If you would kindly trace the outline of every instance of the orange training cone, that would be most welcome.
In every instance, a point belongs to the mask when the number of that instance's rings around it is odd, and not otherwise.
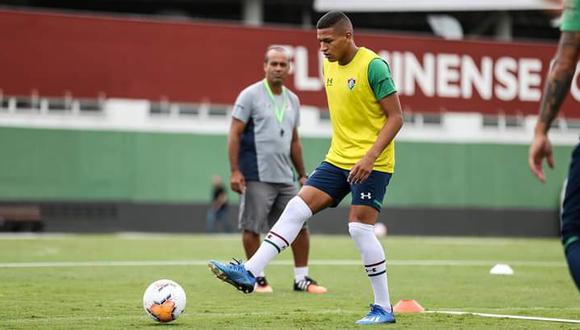
[[[425,310],[417,301],[410,299],[403,299],[398,302],[393,308],[396,313],[419,313],[424,311]]]

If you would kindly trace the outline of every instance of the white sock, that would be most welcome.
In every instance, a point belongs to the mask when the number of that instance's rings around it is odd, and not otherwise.
[[[265,277],[265,272],[263,271],[261,271],[259,275],[256,277]]]
[[[295,267],[294,270],[295,278],[295,282],[298,282],[304,280],[307,275],[308,277],[308,268],[307,266],[305,267]]]
[[[267,235],[254,255],[244,264],[245,268],[253,274],[260,274],[268,263],[276,256],[289,246],[294,241],[306,220],[312,216],[312,212],[306,203],[300,197],[296,196],[289,201],[280,217]]]
[[[374,295],[374,304],[379,305],[388,311],[391,311],[390,297],[389,296],[386,269],[385,253],[381,244],[376,237],[374,233],[374,226],[356,222],[349,222],[349,232],[359,250],[367,274],[370,280]]]

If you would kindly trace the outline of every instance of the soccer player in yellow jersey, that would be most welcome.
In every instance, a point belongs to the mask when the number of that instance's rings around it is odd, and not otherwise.
[[[374,294],[374,301],[368,314],[355,323],[360,324],[395,323],[395,318],[390,301],[387,281],[385,254],[382,246],[374,234],[374,226],[382,206],[386,188],[394,171],[394,138],[403,125],[402,111],[388,64],[371,50],[356,45],[353,38],[353,27],[348,17],[344,13],[332,11],[321,17],[317,24],[317,35],[321,51],[325,57],[323,74],[333,131],[331,146],[326,158],[308,179],[296,197],[291,200],[254,255],[245,263],[237,262],[226,264],[211,260],[209,266],[213,273],[222,280],[247,293],[252,292],[256,277],[273,258],[290,245],[296,237],[304,222],[314,214],[328,207],[336,207],[349,192],[353,196],[349,214],[348,230],[359,251]]]

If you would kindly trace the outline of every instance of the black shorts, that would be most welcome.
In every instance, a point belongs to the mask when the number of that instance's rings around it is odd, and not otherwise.
[[[564,192],[564,196],[562,205],[561,224],[562,243],[566,246],[580,239],[580,145],[577,145],[572,154],[572,159],[570,165],[567,182]]]

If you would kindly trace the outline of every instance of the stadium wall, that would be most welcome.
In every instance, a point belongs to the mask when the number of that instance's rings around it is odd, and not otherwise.
[[[209,181],[213,173],[228,177],[225,140],[226,119],[215,123],[194,118],[153,118],[148,101],[166,103],[231,104],[240,90],[263,75],[261,64],[265,48],[273,44],[284,45],[293,55],[293,72],[287,84],[300,95],[303,106],[325,108],[325,99],[320,73],[320,56],[313,30],[272,27],[247,27],[239,25],[18,11],[0,9],[0,31],[0,42],[5,50],[0,55],[0,203],[40,203],[49,231],[169,230],[173,231],[202,230],[209,198]],[[555,49],[553,44],[458,41],[357,31],[356,42],[373,49],[390,62],[406,114],[436,112],[443,118],[441,127],[430,129],[420,124],[404,129],[397,150],[397,171],[388,192],[382,217],[394,234],[557,235],[558,196],[572,146],[577,140],[575,132],[566,132],[566,142],[574,134],[573,143],[555,146],[558,167],[549,173],[548,184],[540,187],[527,170],[527,146],[532,119],[523,116],[536,113],[544,77]],[[102,99],[113,105],[93,115],[52,113],[47,109],[21,109],[17,102],[32,103],[49,96]],[[307,169],[314,169],[328,149],[328,124],[319,120],[319,110],[301,112],[310,124],[303,139]],[[482,132],[482,114],[515,116],[524,122],[525,129],[513,131],[507,128]],[[346,207],[323,212],[312,228],[331,233],[344,229],[335,219],[346,219]],[[577,72],[562,113],[567,117],[579,118],[580,80]],[[230,193],[230,199],[235,206],[238,197]],[[112,98],[126,99],[114,106]]]
[[[41,207],[44,224],[44,230],[50,232],[63,232],[100,233],[125,231],[140,232],[193,233],[206,231],[206,219],[207,203],[150,203],[128,202],[57,202],[53,201],[33,202],[20,201],[19,205],[33,204]],[[413,207],[386,207],[380,214],[379,221],[387,225],[389,235],[484,236],[533,237],[558,237],[559,227],[556,210],[504,209]],[[339,207],[326,210],[314,216],[309,223],[311,231],[317,234],[348,234],[347,224],[348,208]],[[230,225],[235,228],[238,208],[234,204],[229,210]],[[0,205],[15,205],[10,202],[0,201]],[[23,225],[16,228],[23,230],[31,228]]]
[[[293,72],[287,84],[300,95],[303,105],[327,107],[321,79],[321,58],[314,30],[271,27],[249,27],[231,24],[212,24],[188,21],[146,20],[138,18],[56,14],[52,13],[0,10],[0,31],[11,31],[0,35],[0,43],[6,51],[0,52],[0,89],[7,95],[29,95],[34,92],[46,96],[61,96],[68,92],[77,97],[98,97],[158,100],[165,99],[180,102],[203,102],[231,104],[241,89],[263,75],[262,62],[265,49],[273,44],[285,46],[293,56]],[[544,79],[555,50],[555,44],[514,42],[510,43],[457,40],[357,31],[356,40],[358,44],[371,48],[390,62],[402,104],[407,111],[424,112],[463,112],[519,114],[536,114]],[[563,105],[561,113],[577,119],[580,100],[579,70],[571,86],[571,95]]]
[[[211,175],[217,174],[227,178],[229,176],[225,135],[174,134],[130,132],[13,128],[1,127],[0,132],[0,154],[5,156],[0,164],[0,199],[8,200],[119,201],[176,203],[199,203],[208,201]],[[571,150],[571,146],[555,146],[557,169],[549,172],[548,182],[542,190],[527,168],[527,145],[521,145],[405,142],[397,142],[397,159],[396,172],[386,198],[386,206],[410,206],[551,209],[558,208],[558,198]],[[329,146],[329,138],[307,138],[302,139],[307,170],[312,171],[323,158]]]
[[[133,132],[16,128],[0,127],[0,200],[6,203],[38,203],[44,206],[48,230],[69,231],[149,230],[204,230],[206,204],[209,200],[211,175],[218,174],[228,178],[225,135],[172,134]],[[534,236],[556,235],[558,200],[572,146],[555,146],[556,169],[549,172],[547,185],[540,187],[527,168],[527,145],[434,143],[401,141],[397,146],[397,170],[388,191],[381,219],[389,224],[392,233],[423,234],[529,235]],[[326,152],[329,144],[329,139],[305,137],[303,143],[307,170],[313,170]],[[323,232],[334,233],[341,229],[336,222],[346,218],[346,207],[321,213],[317,226]],[[230,192],[230,202],[237,205],[237,196]]]

